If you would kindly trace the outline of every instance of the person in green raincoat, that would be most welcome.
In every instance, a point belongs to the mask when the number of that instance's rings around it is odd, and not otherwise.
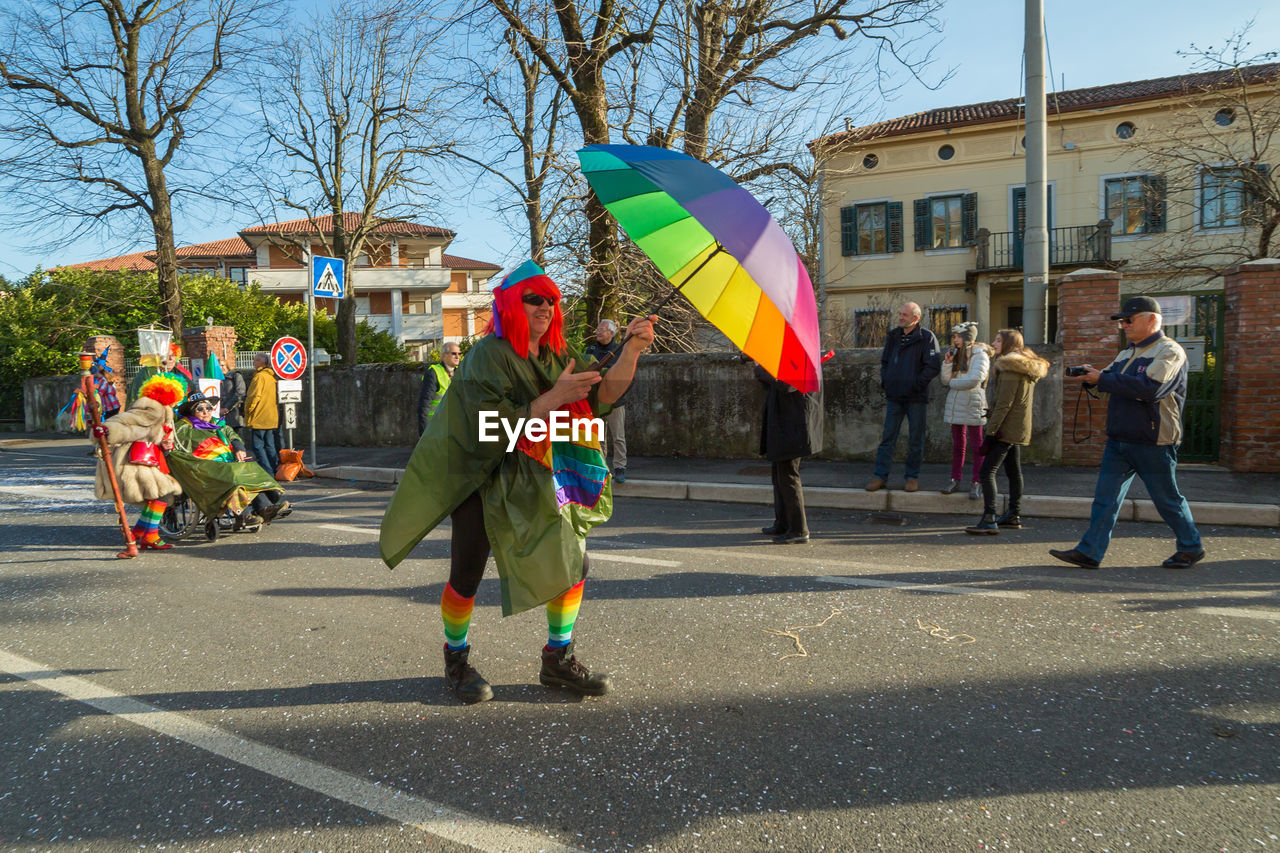
[[[653,317],[634,320],[627,329],[630,338],[608,370],[594,369],[564,341],[560,290],[534,261],[526,261],[496,286],[489,329],[468,353],[414,451],[381,523],[380,554],[392,569],[445,517],[451,518],[450,574],[441,599],[446,682],[460,700],[469,704],[493,698],[492,688],[470,663],[469,627],[476,593],[491,551],[501,579],[503,616],[546,605],[549,639],[542,651],[541,683],[586,695],[602,695],[612,689],[609,677],[591,671],[575,657],[572,637],[588,567],[584,538],[592,527],[607,520],[613,511],[610,477],[600,446],[599,420],[632,383],[637,357],[654,341]]]
[[[182,485],[184,491],[207,518],[215,518],[225,509],[239,515],[248,527],[270,522],[291,512],[289,501],[283,500],[283,488],[249,455],[238,433],[213,416],[219,398],[207,396],[198,390],[189,394],[179,407],[174,429],[174,448],[167,457],[174,476]]]

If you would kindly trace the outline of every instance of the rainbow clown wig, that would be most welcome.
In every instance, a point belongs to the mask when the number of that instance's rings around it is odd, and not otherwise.
[[[563,317],[560,303],[561,293],[559,288],[537,263],[528,259],[503,279],[493,290],[493,306],[490,322],[484,333],[491,333],[507,341],[519,356],[526,357],[529,349],[529,329],[522,298],[526,289],[536,294],[555,299],[552,321],[547,331],[539,342],[539,347],[548,347],[559,356],[565,352],[566,344],[563,335]]]
[[[177,375],[166,373],[159,373],[146,380],[139,389],[139,396],[151,399],[166,407],[171,408],[184,400],[186,393],[186,383]]]

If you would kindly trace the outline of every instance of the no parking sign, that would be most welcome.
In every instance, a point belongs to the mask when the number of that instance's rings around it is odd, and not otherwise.
[[[307,364],[307,357],[305,347],[295,338],[286,336],[278,339],[273,345],[271,352],[271,364],[275,373],[282,379],[291,380],[300,378],[304,372]]]

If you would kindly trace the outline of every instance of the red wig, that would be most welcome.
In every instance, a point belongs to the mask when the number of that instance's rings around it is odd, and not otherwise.
[[[551,278],[533,261],[527,261],[504,279],[493,291],[493,309],[484,334],[494,334],[507,341],[518,355],[526,358],[529,351],[529,327],[522,297],[526,291],[554,299],[550,326],[538,343],[540,347],[549,347],[556,355],[562,355],[567,348],[563,333],[563,316],[561,308],[561,291]]]

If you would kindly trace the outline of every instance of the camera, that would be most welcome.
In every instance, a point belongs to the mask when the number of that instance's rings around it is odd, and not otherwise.
[[[1086,375],[1088,371],[1086,367],[1082,366],[1066,366],[1065,371],[1066,375],[1070,377],[1078,377]]]

